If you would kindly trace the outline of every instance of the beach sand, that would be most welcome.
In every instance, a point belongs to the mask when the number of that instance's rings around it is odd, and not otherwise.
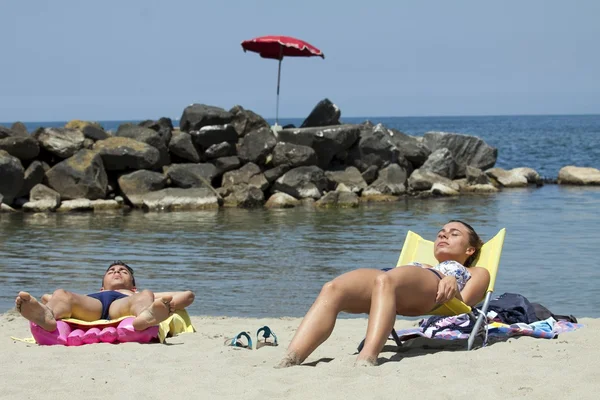
[[[585,328],[560,335],[557,339],[514,338],[469,352],[465,351],[466,342],[418,339],[407,345],[400,353],[390,340],[380,355],[380,365],[375,367],[354,367],[357,346],[365,333],[366,319],[339,319],[331,338],[312,354],[304,365],[283,369],[272,368],[282,357],[299,323],[300,318],[275,318],[255,319],[216,317],[191,317],[198,332],[184,334],[168,339],[168,344],[99,344],[74,347],[33,345],[13,340],[9,337],[31,337],[26,320],[14,311],[0,315],[1,399],[106,399],[129,398],[152,399],[324,399],[450,399],[465,398],[508,399],[520,397],[532,399],[564,398],[597,399],[600,386],[600,319],[582,319]],[[258,350],[237,349],[223,345],[224,339],[246,329],[255,340],[257,328],[269,325],[277,335],[281,344],[277,347],[263,347]],[[415,322],[397,320],[396,329],[412,327]]]

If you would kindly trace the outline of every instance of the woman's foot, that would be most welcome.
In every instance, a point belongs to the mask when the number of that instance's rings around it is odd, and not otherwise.
[[[364,358],[358,358],[353,366],[358,367],[367,367],[376,366],[378,365],[376,357],[368,357]]]
[[[154,326],[167,319],[172,312],[173,307],[172,303],[172,296],[164,296],[163,298],[157,299],[147,308],[142,311],[134,320],[132,324],[135,330],[140,331],[152,326]]]
[[[19,293],[15,301],[15,306],[17,310],[23,317],[39,326],[43,329],[50,332],[54,331],[57,327],[56,320],[51,310],[45,305],[39,302],[27,292],[19,292]]]
[[[302,361],[294,352],[289,352],[274,368],[280,369],[278,368],[285,368],[297,365],[301,365]]]

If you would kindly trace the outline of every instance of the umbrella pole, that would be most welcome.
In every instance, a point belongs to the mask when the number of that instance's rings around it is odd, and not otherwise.
[[[278,125],[279,102],[280,84],[281,64],[282,58],[280,55],[278,69],[277,89],[277,93],[276,110],[276,125]]]

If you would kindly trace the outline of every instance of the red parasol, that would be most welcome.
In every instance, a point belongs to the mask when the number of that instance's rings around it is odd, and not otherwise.
[[[244,41],[241,44],[244,51],[250,51],[258,53],[264,58],[275,59],[279,60],[277,86],[276,124],[278,124],[279,98],[280,79],[281,69],[281,62],[284,57],[309,57],[318,56],[324,58],[324,54],[319,49],[304,41],[292,37],[284,36],[264,36]]]

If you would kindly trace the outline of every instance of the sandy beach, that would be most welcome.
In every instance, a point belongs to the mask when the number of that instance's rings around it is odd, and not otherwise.
[[[561,398],[595,399],[600,385],[598,378],[600,320],[585,318],[579,321],[586,326],[576,331],[562,334],[556,339],[514,338],[469,352],[464,351],[464,341],[415,340],[398,353],[391,340],[385,347],[377,367],[354,367],[356,348],[366,329],[366,319],[340,319],[331,338],[311,355],[304,365],[285,369],[272,368],[283,355],[301,319],[295,318],[278,318],[256,319],[193,316],[192,321],[198,331],[168,339],[168,344],[97,344],[78,347],[38,346],[12,340],[9,336],[30,337],[27,321],[13,311],[0,315],[0,357],[3,365],[0,374],[2,384],[1,399],[60,399],[71,398],[94,399],[139,398],[155,399],[178,398],[229,399],[355,399],[391,399],[400,398],[439,399],[474,398],[503,399],[521,397],[534,399]],[[241,331],[250,331],[255,339],[257,329],[265,325],[271,327],[278,337],[281,345],[274,347],[262,347],[257,350],[237,349],[223,345],[225,339]],[[415,322],[397,320],[396,329],[412,327]]]

